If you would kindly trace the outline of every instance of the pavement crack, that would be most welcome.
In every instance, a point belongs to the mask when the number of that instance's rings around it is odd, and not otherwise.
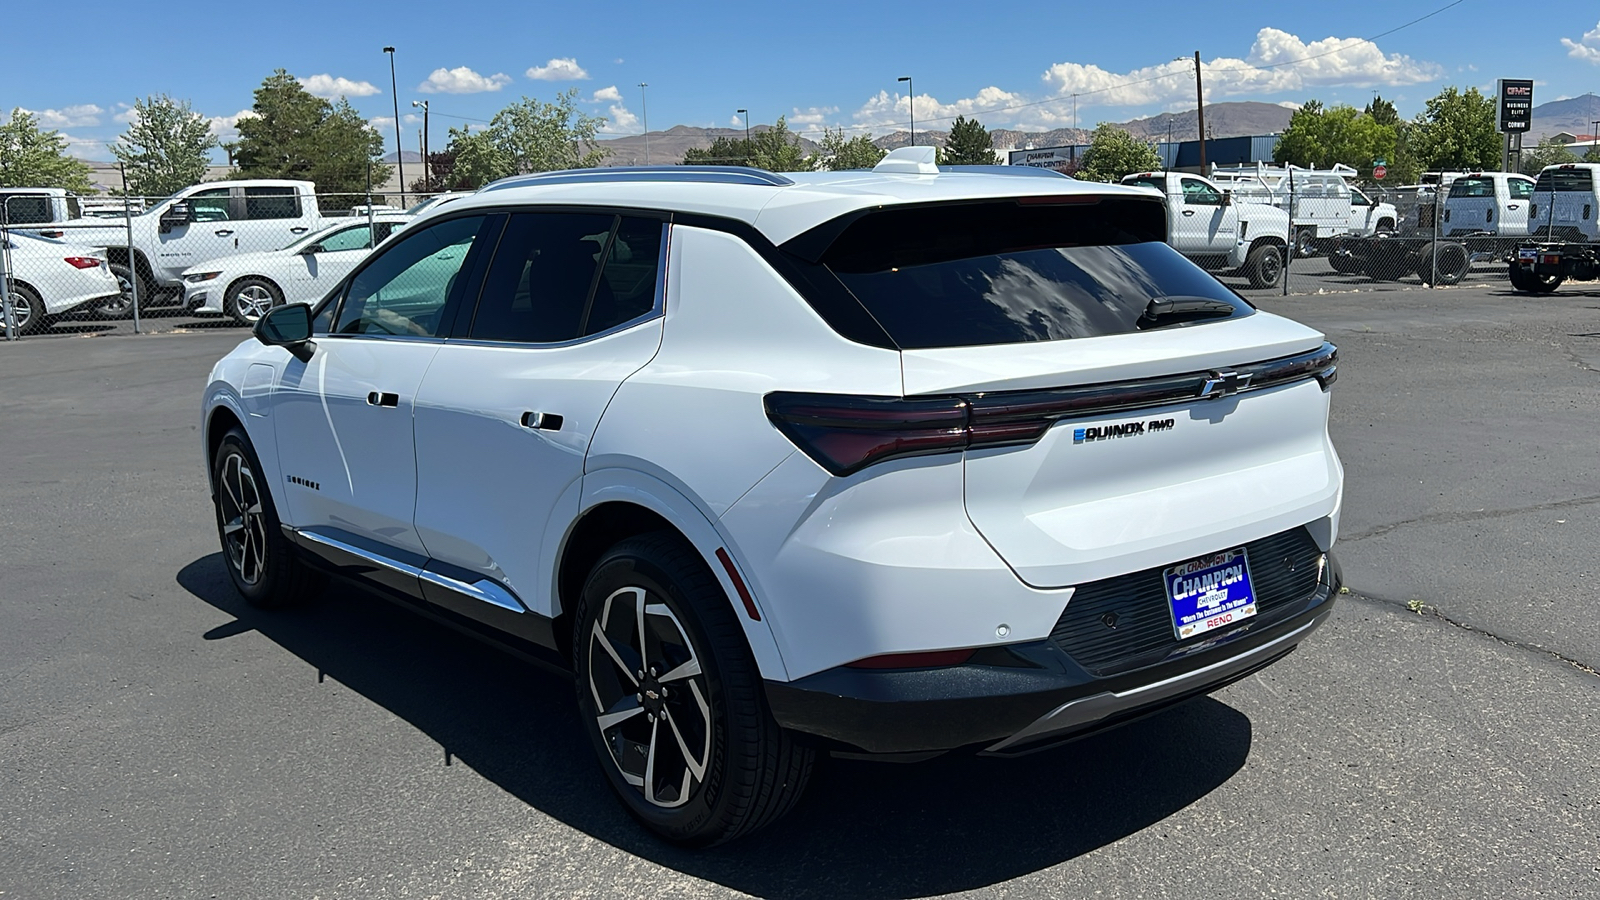
[[[1340,534],[1339,543],[1350,543],[1385,535],[1399,528],[1415,525],[1454,524],[1519,515],[1526,513],[1564,509],[1600,503],[1600,495],[1590,495],[1528,506],[1505,509],[1434,513],[1390,523],[1352,534]]]
[[[1461,630],[1488,638],[1505,646],[1553,659],[1568,665],[1592,676],[1600,677],[1600,671],[1595,666],[1549,648],[1530,642],[1504,637],[1484,628],[1458,620],[1446,614],[1436,606],[1415,601],[1403,602],[1362,592],[1351,588],[1350,596],[1376,603],[1419,616],[1429,616]]]

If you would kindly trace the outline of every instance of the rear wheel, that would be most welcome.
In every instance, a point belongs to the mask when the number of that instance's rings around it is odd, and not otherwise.
[[[121,263],[110,263],[108,269],[118,283],[119,293],[100,303],[94,310],[95,314],[102,318],[111,319],[127,319],[133,315],[135,273],[129,266]],[[150,305],[153,299],[156,288],[151,280],[141,275],[138,281],[138,298],[141,309]]]
[[[1545,294],[1555,291],[1565,280],[1564,276],[1554,275],[1539,275],[1525,269],[1513,263],[1510,267],[1511,286],[1516,290],[1531,293]]]
[[[1314,229],[1307,228],[1297,231],[1295,237],[1295,254],[1297,258],[1302,258],[1314,256],[1316,252],[1316,234]]]
[[[292,545],[282,531],[275,507],[253,447],[242,430],[235,428],[226,432],[213,458],[213,490],[218,532],[230,576],[238,592],[253,606],[267,608],[287,606],[313,597],[324,587],[325,578],[296,557]]]
[[[573,615],[573,647],[579,713],[610,785],[634,817],[667,840],[705,847],[736,838],[779,818],[795,804],[809,777],[815,755],[778,727],[767,708],[761,678],[728,599],[700,556],[673,534],[657,533],[628,539],[608,551],[592,570]]]
[[[1276,285],[1283,272],[1283,258],[1281,248],[1272,244],[1263,244],[1251,249],[1242,268],[1252,288],[1260,289]]]
[[[42,299],[31,287],[13,282],[7,285],[11,303],[13,324],[18,334],[29,334],[39,331],[48,324]],[[0,331],[4,327],[3,310],[0,310]]]

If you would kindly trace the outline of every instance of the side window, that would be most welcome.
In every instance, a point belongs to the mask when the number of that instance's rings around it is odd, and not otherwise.
[[[622,217],[606,259],[583,331],[584,335],[596,334],[648,313],[655,304],[664,223],[655,219]]]
[[[301,214],[300,198],[295,187],[245,187],[245,198],[246,218],[250,220],[285,219],[299,218]]]
[[[1371,205],[1371,201],[1359,190],[1352,190],[1350,196],[1352,207],[1365,207]]]
[[[468,337],[477,340],[541,343],[552,343],[575,339],[584,333],[584,320],[596,282],[599,259],[610,240],[616,216],[602,214],[522,213],[511,217],[489,267]]]
[[[10,225],[47,223],[52,221],[51,206],[49,197],[34,195],[10,195],[2,198],[5,206],[5,221]]]
[[[443,312],[472,244],[487,219],[482,215],[446,220],[407,234],[374,260],[353,279],[340,309],[334,333],[441,336]]]
[[[1514,200],[1526,200],[1532,198],[1534,190],[1534,182],[1521,179],[1509,179],[1508,182],[1510,197]]]
[[[370,226],[361,225],[337,231],[327,236],[318,242],[324,252],[333,252],[365,249],[372,246]]]
[[[223,187],[198,191],[187,198],[195,221],[203,223],[227,221],[231,220],[230,207],[230,188]]]
[[[1191,205],[1208,205],[1221,206],[1221,194],[1204,182],[1186,178],[1180,181],[1185,203]]]

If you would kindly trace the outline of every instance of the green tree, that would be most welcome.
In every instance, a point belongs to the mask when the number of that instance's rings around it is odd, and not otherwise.
[[[1501,163],[1502,137],[1497,131],[1495,99],[1473,88],[1462,91],[1451,85],[1429,100],[1425,110],[1414,119],[1409,138],[1418,162],[1426,170],[1497,169]]]
[[[1373,100],[1369,102],[1364,111],[1365,115],[1371,117],[1378,125],[1399,126],[1402,121],[1395,106],[1392,102],[1385,100],[1379,95],[1375,95]]]
[[[10,121],[0,123],[0,187],[48,187],[61,188],[79,193],[95,193],[89,180],[90,170],[86,164],[65,154],[68,144],[58,131],[40,129],[33,114],[18,108],[12,110]]]
[[[958,116],[939,155],[941,164],[952,165],[991,165],[997,163],[991,137],[985,128],[977,121]]]
[[[691,148],[685,154],[682,164],[691,165],[756,166],[753,142],[719,135],[708,148]]]
[[[454,155],[453,176],[458,184],[474,188],[495,180],[521,174],[598,166],[611,152],[597,144],[598,129],[608,121],[605,117],[588,115],[577,109],[577,89],[559,93],[553,103],[526,96],[497,112],[487,128],[478,131],[451,128],[446,152]]]
[[[1324,107],[1319,101],[1311,100],[1295,112],[1274,150],[1274,161],[1280,164],[1329,169],[1338,164],[1351,166],[1369,180],[1375,160],[1383,160],[1388,164],[1397,162],[1398,125],[1384,120],[1397,119],[1391,104],[1376,99],[1365,113],[1347,105]]]
[[[862,134],[852,138],[845,138],[843,127],[836,129],[825,129],[817,162],[820,167],[835,171],[853,169],[871,169],[886,155],[886,151],[874,144],[869,135]]]
[[[1083,181],[1116,182],[1128,174],[1161,168],[1161,158],[1152,145],[1135,137],[1126,130],[1108,123],[1101,123],[1092,133],[1089,144],[1073,177]]]
[[[1565,144],[1552,137],[1546,137],[1538,142],[1535,148],[1522,154],[1520,170],[1525,174],[1535,177],[1546,166],[1578,162],[1578,156]]]
[[[754,166],[774,172],[808,171],[815,168],[814,160],[806,155],[798,137],[788,130],[785,117],[780,116],[774,127],[755,134],[751,141],[751,150]]]
[[[279,68],[254,92],[253,116],[239,120],[240,137],[233,152],[240,178],[290,178],[314,181],[323,206],[331,208],[351,205],[355,196],[364,194],[370,181],[375,187],[389,178],[392,168],[381,163],[384,139],[344,98],[335,104],[307,93],[294,77]]]
[[[108,149],[126,169],[126,192],[137,196],[164,197],[203,180],[209,163],[208,152],[219,146],[217,138],[211,134],[207,120],[195,112],[187,100],[177,101],[166,95],[153,95],[146,98],[136,98],[128,130]]]

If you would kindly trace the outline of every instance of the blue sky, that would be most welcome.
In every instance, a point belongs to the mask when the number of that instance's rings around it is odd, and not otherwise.
[[[433,147],[443,146],[446,127],[484,119],[524,94],[549,100],[558,91],[577,87],[585,109],[608,117],[611,132],[638,133],[646,109],[653,130],[677,124],[732,126],[737,108],[748,108],[753,125],[787,115],[790,126],[810,135],[829,125],[879,134],[905,125],[908,100],[898,76],[914,77],[918,126],[946,127],[956,113],[974,115],[988,126],[1039,129],[1072,125],[1074,93],[1081,126],[1192,107],[1192,64],[1172,61],[1202,51],[1208,100],[1366,102],[1376,88],[1410,116],[1444,85],[1492,87],[1497,76],[1535,78],[1536,102],[1600,91],[1600,5],[1591,0],[1540,0],[1537,15],[1516,15],[1494,0],[1464,0],[1436,16],[1368,43],[1350,40],[1374,36],[1445,6],[1450,0],[1324,3],[1150,3],[1132,7],[1116,3],[848,3],[820,0],[768,10],[761,4],[462,2],[271,2],[74,3],[68,23],[52,4],[8,2],[0,108],[25,107],[71,138],[76,155],[104,160],[135,97],[159,92],[190,100],[224,137],[262,79],[281,66],[323,95],[344,94],[394,141],[387,44],[396,46],[398,93],[408,149],[413,149],[420,122],[411,100],[432,102]]]

